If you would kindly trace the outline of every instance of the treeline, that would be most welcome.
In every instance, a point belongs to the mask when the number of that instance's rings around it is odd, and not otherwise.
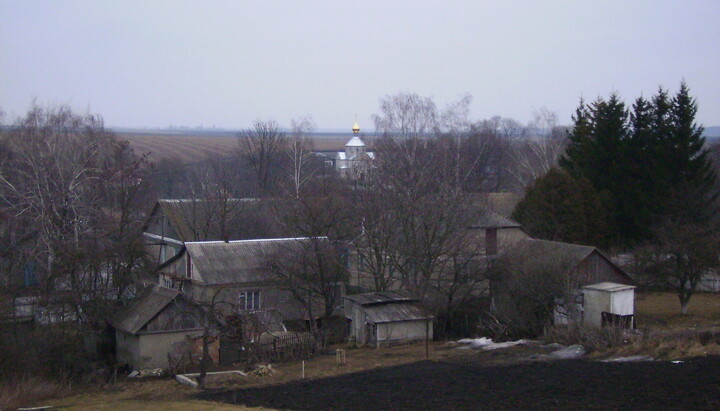
[[[98,116],[76,114],[66,107],[48,108],[33,106],[26,115],[0,135],[0,315],[4,324],[0,328],[0,378],[23,370],[34,375],[75,376],[87,373],[94,361],[103,361],[98,353],[110,354],[106,344],[107,320],[114,311],[118,300],[132,294],[133,282],[150,271],[140,233],[149,193],[145,177],[148,165],[144,158],[136,155],[125,141],[121,141],[105,129],[102,120]],[[34,320],[32,307],[46,307]],[[32,320],[45,324],[57,324],[52,327],[37,326]]]
[[[688,304],[702,277],[719,266],[718,210],[718,182],[710,151],[703,136],[703,127],[696,123],[697,104],[690,94],[687,85],[683,82],[674,97],[661,87],[650,99],[638,97],[629,108],[615,93],[607,99],[600,97],[590,104],[581,101],[575,113],[567,147],[559,162],[560,168],[552,171],[529,186],[525,197],[516,207],[513,216],[537,237],[608,247],[629,253],[631,264],[628,268],[640,283],[654,287],[671,288],[677,291],[683,313],[687,312]]]
[[[708,223],[714,215],[717,192],[715,172],[703,134],[703,128],[695,123],[697,105],[683,82],[676,95],[671,97],[666,90],[661,89],[649,99],[638,97],[630,108],[614,93],[608,99],[600,98],[589,104],[581,100],[573,118],[573,127],[568,136],[568,147],[559,162],[560,168],[529,187],[527,198],[516,208],[515,217],[536,235],[547,238],[609,246],[633,246],[652,239],[656,230],[668,222],[700,225]],[[555,200],[554,210],[550,208]]]

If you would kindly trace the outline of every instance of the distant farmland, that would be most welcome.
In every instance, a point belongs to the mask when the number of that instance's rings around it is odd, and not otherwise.
[[[166,133],[140,132],[125,132],[119,131],[115,133],[122,139],[127,139],[137,154],[149,153],[149,157],[153,162],[166,158],[176,158],[183,162],[192,162],[199,161],[209,156],[229,156],[237,147],[237,138],[230,133],[221,134],[181,133],[174,134]],[[333,151],[343,149],[344,145],[352,136],[338,133],[334,135],[318,133],[312,136],[315,151]]]

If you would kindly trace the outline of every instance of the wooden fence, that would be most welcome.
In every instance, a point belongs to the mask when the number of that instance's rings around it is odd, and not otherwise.
[[[241,342],[221,339],[220,350],[220,361],[222,365],[227,365],[240,363],[247,365],[258,363],[265,363],[291,361],[312,357],[315,353],[315,341],[310,333],[300,332],[288,332],[284,333],[263,333],[257,341]]]

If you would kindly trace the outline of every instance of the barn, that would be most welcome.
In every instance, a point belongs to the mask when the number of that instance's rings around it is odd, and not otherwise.
[[[517,321],[525,317],[526,310],[537,307],[527,304],[533,304],[544,299],[545,293],[551,298],[559,291],[572,302],[555,298],[554,323],[559,324],[580,320],[582,315],[583,295],[582,288],[599,283],[611,283],[621,286],[635,284],[628,274],[614,263],[596,247],[527,238],[519,241],[496,262],[491,277],[491,301],[494,314],[500,317]]]
[[[350,339],[362,344],[378,347],[416,340],[433,339],[433,317],[427,314],[417,299],[406,297],[392,291],[386,291],[349,295],[344,296],[344,307],[346,317],[349,323]]]

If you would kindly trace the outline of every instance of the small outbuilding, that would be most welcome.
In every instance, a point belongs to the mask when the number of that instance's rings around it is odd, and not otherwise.
[[[111,321],[116,330],[116,359],[119,364],[126,364],[135,369],[158,368],[168,369],[173,352],[187,346],[189,341],[202,335],[204,328],[201,323],[204,317],[202,312],[188,302],[182,294],[174,290],[155,285],[143,289],[127,306],[120,310]]]
[[[407,341],[433,339],[433,316],[427,314],[417,299],[406,297],[392,291],[386,291],[351,295],[344,296],[344,307],[346,317],[349,323],[350,337],[359,343],[378,347]]]
[[[600,328],[606,325],[621,326],[625,328],[634,328],[634,292],[635,286],[615,283],[611,282],[604,282],[582,287],[583,297],[583,323],[587,326],[594,328]]]

